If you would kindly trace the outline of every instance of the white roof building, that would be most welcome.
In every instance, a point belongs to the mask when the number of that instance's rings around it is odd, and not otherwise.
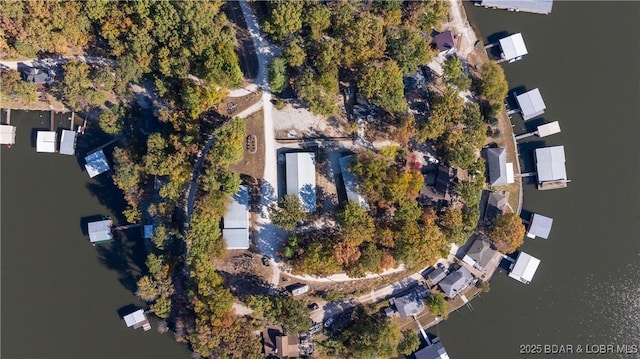
[[[339,160],[343,180],[347,198],[351,202],[355,202],[367,210],[370,209],[369,205],[362,195],[360,195],[358,191],[358,184],[355,177],[349,171],[349,167],[354,159],[353,155],[349,156],[341,157]]]
[[[540,237],[547,240],[550,233],[553,221],[553,219],[539,214],[534,213],[527,233],[527,237],[532,238]]]
[[[315,212],[316,208],[316,193],[315,170],[315,154],[311,152],[286,153],[286,182],[287,194],[298,196],[304,209],[308,212]]]
[[[551,12],[553,4],[553,0],[481,0],[480,5],[486,7],[491,8],[506,9],[510,11],[519,11],[535,13],[540,14],[548,14]]]
[[[142,327],[146,331],[151,329],[149,322],[144,313],[143,309],[140,309],[123,317],[127,326],[128,327],[132,327],[135,329]]]
[[[227,211],[223,219],[223,237],[225,241],[227,249],[249,249],[249,229],[248,186],[240,186],[239,191],[232,197],[232,201],[227,207]]]
[[[36,152],[56,153],[56,142],[57,136],[56,132],[52,131],[38,131],[36,141]]]
[[[91,243],[105,243],[113,240],[113,236],[111,230],[112,220],[102,220],[88,223],[88,232]]]
[[[521,113],[525,121],[531,119],[540,115],[544,113],[546,106],[541,96],[540,92],[538,88],[536,88],[520,95],[516,96],[516,99],[521,110]]]
[[[77,132],[68,130],[63,130],[61,138],[60,145],[59,153],[65,155],[75,155],[76,139]]]
[[[86,162],[85,167],[91,179],[96,176],[109,170],[110,168],[103,150],[99,150],[85,157]]]
[[[0,144],[4,144],[11,145],[15,144],[16,128],[15,126],[7,125],[0,125]]]
[[[560,128],[559,123],[558,121],[553,121],[555,122],[548,123],[537,127],[537,132],[539,137],[544,137],[555,134],[561,132]]]
[[[550,147],[540,148],[535,150],[535,154],[537,171],[538,183],[541,184],[545,182],[567,180],[567,177],[565,163],[565,157],[564,146],[554,146]]]
[[[540,263],[540,260],[524,252],[520,252],[517,257],[516,262],[512,264],[510,270],[509,277],[513,278],[525,284],[529,284],[531,281]]]
[[[521,33],[517,33],[499,40],[500,45],[502,50],[502,54],[503,58],[507,61],[512,62],[519,60],[524,55],[529,54],[526,47]]]

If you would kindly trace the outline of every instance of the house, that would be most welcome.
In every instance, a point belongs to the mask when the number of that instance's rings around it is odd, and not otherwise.
[[[505,194],[498,192],[491,192],[487,197],[487,204],[484,215],[485,220],[491,220],[499,215],[504,213],[506,209],[507,203],[507,198]]]
[[[548,14],[551,12],[553,4],[553,0],[481,0],[479,5],[486,8],[503,9],[510,11],[523,12],[527,12],[539,14]]]
[[[349,169],[354,159],[354,155],[340,157],[339,162],[342,176],[348,202],[356,202],[362,207],[368,210],[370,209],[369,205],[363,196],[361,196],[358,190],[358,184],[355,177],[350,173]]]
[[[74,155],[76,146],[76,138],[77,132],[68,130],[63,130],[60,143],[60,148],[59,153],[65,155]]]
[[[111,232],[112,221],[108,219],[104,219],[106,220],[96,221],[88,223],[88,232],[91,243],[96,244],[100,244],[109,242],[113,240],[112,230]]]
[[[442,268],[434,268],[434,270],[430,271],[426,276],[426,278],[431,284],[433,286],[437,285],[440,281],[444,279],[447,275]]]
[[[460,267],[455,271],[452,272],[448,275],[441,281],[437,284],[440,288],[448,298],[454,298],[470,285],[473,280],[472,274],[464,267]]]
[[[451,54],[456,51],[455,39],[451,31],[445,31],[434,36],[433,40],[433,44],[440,54],[444,54],[447,55]]]
[[[520,252],[515,262],[511,264],[510,269],[509,277],[513,278],[519,281],[524,284],[529,284],[531,281],[540,263],[540,260],[524,252]]]
[[[539,214],[534,213],[527,233],[527,237],[532,238],[539,237],[547,240],[551,230],[553,219]]]
[[[286,187],[288,195],[298,196],[306,212],[315,212],[316,208],[316,192],[315,169],[315,154],[311,152],[297,152],[295,153],[287,153],[285,157],[286,163]]]
[[[526,47],[521,33],[517,33],[499,40],[499,44],[502,50],[502,58],[510,63],[520,60],[523,56],[527,54],[528,52]]]
[[[414,290],[408,294],[401,297],[394,298],[390,300],[390,303],[394,305],[400,317],[405,317],[419,314],[425,309],[422,296],[418,292]]]
[[[499,186],[514,183],[513,163],[506,163],[506,149],[499,147],[497,148],[490,148],[486,150],[486,154],[488,166],[489,178],[489,184],[492,186]]]
[[[454,176],[453,169],[442,165],[438,165],[438,171],[436,177],[435,187],[436,191],[442,195],[444,200],[450,200],[451,196],[450,194],[451,180]]]
[[[296,358],[300,356],[299,349],[299,341],[297,335],[288,335],[284,336],[276,336],[276,353],[277,357],[282,358]]]
[[[562,187],[566,187],[566,183],[568,182],[566,171],[564,146],[554,146],[550,147],[540,148],[535,150],[535,154],[537,173],[538,189],[549,189]]]
[[[472,244],[467,251],[466,255],[463,257],[463,261],[468,264],[479,270],[484,270],[484,269],[494,256],[496,252],[496,250],[492,248],[491,243],[487,238],[481,235],[475,235],[475,239]]]
[[[146,331],[150,330],[151,326],[149,322],[144,313],[143,309],[140,309],[128,314],[123,317],[127,326],[128,327],[132,327],[135,329],[142,327]]]
[[[237,193],[232,197],[232,201],[227,207],[226,215],[223,218],[223,236],[227,249],[248,249],[250,244],[249,237],[249,209],[248,205],[249,193],[247,186],[241,185]]]
[[[105,155],[101,149],[92,153],[85,157],[85,168],[91,179],[96,176],[109,170],[110,168]]]
[[[37,85],[41,85],[46,83],[50,80],[50,76],[45,71],[35,68],[29,67],[22,71],[23,79],[27,82],[31,82]]]
[[[42,153],[42,152],[49,153],[55,153],[56,149],[57,133],[54,131],[38,131],[36,138],[36,151]]]
[[[515,97],[518,103],[519,108],[520,106],[522,116],[525,121],[536,117],[543,114],[546,107],[538,88],[534,89],[526,92]]]
[[[7,125],[0,125],[0,144],[12,145],[15,144],[16,128],[15,126]]]
[[[440,341],[437,341],[419,350],[413,354],[416,359],[450,359],[444,347]]]

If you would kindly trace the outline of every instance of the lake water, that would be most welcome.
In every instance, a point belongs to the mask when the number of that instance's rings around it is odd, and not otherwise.
[[[121,317],[131,305],[144,306],[134,295],[135,286],[145,254],[138,229],[131,229],[112,244],[92,247],[86,234],[86,222],[93,216],[110,215],[116,224],[125,223],[119,214],[125,205],[120,192],[116,190],[108,173],[90,180],[79,159],[88,151],[109,140],[89,133],[78,138],[78,158],[54,153],[37,153],[32,145],[33,129],[49,130],[49,112],[11,111],[11,124],[17,126],[16,144],[10,150],[3,146],[0,152],[1,220],[1,325],[2,343],[0,357],[6,358],[190,358],[186,347],[176,342],[170,333],[160,334],[156,329],[158,323],[152,320],[152,331],[128,329]],[[69,128],[68,114],[56,115],[56,127]],[[114,148],[110,146],[104,151],[108,153]]]
[[[490,292],[471,302],[473,309],[464,308],[431,331],[439,335],[452,358],[482,358],[561,357],[553,354],[520,355],[520,345],[574,345],[601,345],[640,345],[640,142],[638,138],[640,131],[640,2],[600,2],[554,1],[552,15],[537,15],[479,8],[465,3],[470,20],[484,41],[501,32],[522,33],[529,53],[522,61],[503,65],[511,88],[539,89],[548,108],[542,118],[546,122],[559,121],[562,133],[542,139],[536,137],[519,147],[524,171],[533,171],[531,149],[551,145],[565,145],[567,175],[572,181],[566,189],[537,191],[532,183],[527,185],[524,194],[524,210],[552,217],[554,222],[549,240],[526,240],[522,249],[542,261],[531,284],[525,286],[499,272],[493,279]],[[516,134],[525,132],[521,118],[513,114]],[[601,357],[638,358],[640,354],[623,356],[606,351]],[[582,353],[570,357],[592,357]]]

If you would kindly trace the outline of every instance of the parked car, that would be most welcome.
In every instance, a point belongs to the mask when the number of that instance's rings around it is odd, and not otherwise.
[[[311,310],[315,310],[319,309],[319,305],[317,303],[313,303],[311,304],[307,307]]]
[[[269,265],[270,267],[270,258],[265,256],[266,257],[262,257],[262,263],[263,265],[268,267]]]
[[[321,328],[322,324],[320,323],[314,323],[309,330],[309,332],[313,334],[314,333],[318,332]]]
[[[332,318],[327,319],[324,323],[324,326],[325,328],[329,328],[333,323],[334,319]]]

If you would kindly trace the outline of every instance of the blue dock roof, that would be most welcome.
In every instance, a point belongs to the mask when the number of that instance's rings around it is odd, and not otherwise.
[[[110,168],[103,150],[99,150],[85,157],[86,164],[85,167],[91,179],[96,176],[109,170]]]

